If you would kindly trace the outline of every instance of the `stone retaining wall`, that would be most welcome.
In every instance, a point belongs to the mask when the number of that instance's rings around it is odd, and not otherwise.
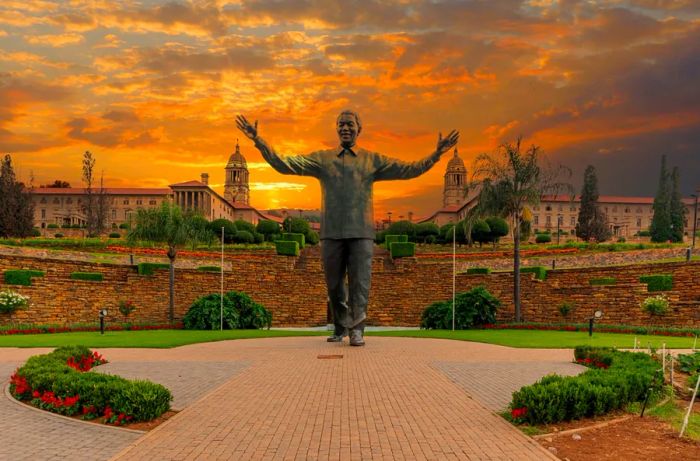
[[[524,320],[537,322],[584,321],[597,309],[604,310],[604,322],[644,325],[700,326],[700,262],[635,265],[550,271],[546,281],[535,280],[531,274],[522,275],[522,310]],[[129,319],[133,321],[163,322],[167,320],[168,302],[168,270],[157,270],[153,276],[139,276],[134,266],[106,264],[0,255],[0,271],[21,268],[44,270],[45,277],[33,278],[33,286],[8,286],[0,276],[0,289],[10,288],[31,298],[30,308],[11,314],[0,314],[0,323],[55,323],[96,322],[98,309],[108,308],[110,321],[122,321],[117,307],[120,300],[132,300],[138,306]],[[312,255],[295,258],[272,255],[238,255],[226,259],[233,269],[225,273],[225,290],[242,290],[273,312],[273,326],[311,326],[326,324],[326,298],[324,281],[320,260]],[[423,309],[434,301],[450,299],[452,295],[452,263],[420,263],[411,257],[393,261],[376,256],[373,261],[373,276],[369,310],[370,324],[417,326]],[[210,293],[219,293],[220,274],[186,269],[176,269],[176,317],[181,319],[195,298]],[[458,292],[482,284],[503,301],[498,316],[500,322],[513,319],[512,274],[500,273],[488,275],[458,275],[456,281]],[[638,282],[639,275],[673,273],[673,290],[667,293],[672,301],[670,312],[664,317],[653,319],[638,307],[649,294],[645,285]],[[104,282],[70,280],[70,272],[102,272]],[[617,277],[617,284],[609,286],[590,286],[589,279],[598,277]],[[565,320],[558,311],[563,302],[571,302],[575,307]]]

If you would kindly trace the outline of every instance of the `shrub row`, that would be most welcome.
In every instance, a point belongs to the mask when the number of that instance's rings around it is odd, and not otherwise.
[[[219,272],[221,271],[221,267],[217,266],[201,266],[196,269],[200,271],[211,272]]]
[[[385,235],[384,237],[384,241],[386,249],[390,250],[391,248],[391,244],[394,243],[404,243],[408,242],[408,235],[403,234],[401,235]]]
[[[608,332],[613,333],[647,335],[660,335],[682,337],[689,337],[700,336],[700,328],[684,328],[622,325],[596,324],[596,331]],[[520,322],[518,323],[487,324],[480,327],[484,329],[508,329],[531,330],[554,331],[588,331],[588,323],[530,323]]]
[[[575,361],[591,368],[579,376],[567,377],[549,374],[533,385],[523,387],[514,393],[510,406],[512,418],[518,422],[526,422],[530,424],[547,424],[600,415],[621,408],[629,403],[643,401],[649,392],[660,393],[663,383],[659,371],[659,365],[649,356],[642,353],[624,352],[586,346],[578,346],[575,351]]]
[[[593,278],[589,280],[590,285],[595,286],[615,285],[617,281],[616,278],[612,277],[601,277],[599,278]]]
[[[415,256],[415,243],[411,242],[393,242],[389,244],[390,248],[390,253],[392,258],[411,257]]]
[[[245,293],[233,291],[223,294],[223,313],[222,309],[222,300],[220,294],[211,294],[198,298],[188,310],[183,320],[185,329],[208,330],[218,330],[221,326],[223,316],[223,329],[257,329],[265,327],[270,328],[272,320],[272,314],[261,305],[255,302]]]
[[[31,286],[31,277],[42,277],[46,274],[42,271],[36,270],[30,270],[22,269],[20,270],[8,270],[4,272],[4,281],[6,284],[27,286]]]
[[[295,256],[299,256],[299,243],[296,241],[289,241],[279,240],[275,241],[276,251],[278,255]]]
[[[468,268],[465,272],[465,274],[470,275],[476,275],[489,274],[491,273],[491,269],[489,268],[476,267],[472,268]]]
[[[547,275],[547,269],[543,266],[531,266],[529,267],[523,267],[519,270],[521,274],[534,273],[536,279],[541,280],[545,280]]]
[[[28,324],[26,325],[10,325],[0,326],[0,335],[35,334],[74,332],[83,332],[100,331],[99,324],[49,325],[38,325]],[[121,323],[117,324],[109,324],[104,328],[108,331],[133,331],[152,330],[175,329],[182,329],[183,325],[179,323],[173,324],[135,323]]]
[[[66,415],[81,414],[88,420],[103,415],[107,422],[120,424],[126,421],[149,421],[159,416],[170,408],[172,397],[170,391],[160,384],[138,380],[131,381],[117,376],[100,374],[88,371],[94,366],[105,362],[100,355],[83,346],[63,346],[48,354],[31,357],[12,377],[10,391],[17,399],[30,400],[35,406]]]
[[[639,277],[639,282],[647,284],[647,288],[649,292],[660,291],[668,291],[672,289],[673,283],[673,276],[669,274],[655,274],[653,275],[646,275]]]
[[[151,263],[146,262],[137,264],[137,269],[138,275],[142,275],[147,276],[154,275],[154,271],[158,269],[169,269],[170,265],[167,263]]]
[[[300,233],[283,233],[280,240],[283,241],[293,241],[297,242],[300,249],[304,248],[306,243],[305,235]]]
[[[103,274],[99,273],[91,272],[74,272],[70,274],[70,279],[78,280],[95,281],[103,281]]]

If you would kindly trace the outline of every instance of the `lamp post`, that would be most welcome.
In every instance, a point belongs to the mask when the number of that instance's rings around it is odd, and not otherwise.
[[[694,250],[695,246],[697,224],[697,220],[698,198],[698,194],[690,194],[692,195],[690,196],[695,198],[694,205],[694,214],[692,240],[692,247]]]
[[[388,223],[390,227],[391,224],[391,218],[392,212],[390,211],[387,212],[388,218]]]

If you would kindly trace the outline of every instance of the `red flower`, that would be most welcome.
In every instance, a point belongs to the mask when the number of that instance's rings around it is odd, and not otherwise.
[[[113,416],[113,412],[111,408],[108,406],[107,406],[104,411],[104,415],[105,419],[109,419]]]
[[[511,411],[511,415],[513,419],[518,419],[524,417],[527,413],[527,409],[526,407],[522,407],[520,408],[514,409]]]

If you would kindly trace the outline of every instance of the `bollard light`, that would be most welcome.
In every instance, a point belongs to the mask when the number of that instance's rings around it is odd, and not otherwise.
[[[594,322],[595,320],[599,320],[603,316],[603,312],[601,310],[597,310],[593,315],[593,316],[589,318],[589,337],[591,337],[593,333],[593,328]]]
[[[107,315],[107,309],[101,309],[99,312],[100,327],[100,331],[102,335],[104,334],[105,326],[105,318]]]

